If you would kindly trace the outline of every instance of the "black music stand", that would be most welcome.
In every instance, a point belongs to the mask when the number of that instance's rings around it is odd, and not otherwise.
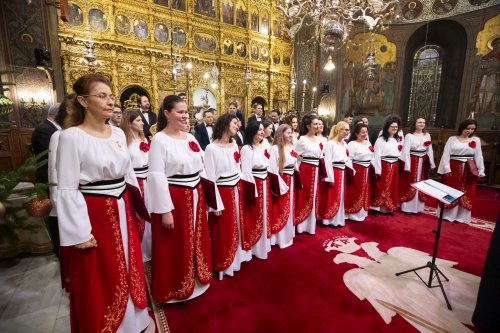
[[[395,275],[397,276],[411,272],[414,272],[425,285],[430,288],[440,287],[449,310],[453,310],[446,294],[441,280],[440,275],[449,283],[449,280],[441,271],[436,264],[437,251],[439,243],[444,207],[445,203],[451,203],[459,199],[464,193],[432,180],[427,180],[412,184],[412,186],[430,196],[437,199],[440,205],[440,212],[438,221],[437,230],[433,230],[435,237],[434,249],[432,256],[432,261],[427,262],[427,264],[419,267],[396,273]],[[426,268],[430,269],[428,281],[427,282],[419,275],[417,271]],[[437,279],[437,284],[433,285],[433,279]]]

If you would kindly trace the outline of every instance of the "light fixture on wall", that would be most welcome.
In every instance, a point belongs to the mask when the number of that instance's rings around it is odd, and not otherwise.
[[[244,79],[244,81],[247,86],[249,86],[251,79],[251,71],[248,60],[247,60],[245,68]]]
[[[327,61],[327,62],[324,67],[324,70],[329,71],[331,71],[335,69],[336,68],[331,55],[329,55]]]
[[[84,59],[88,62],[88,66],[92,68],[95,64],[94,63],[96,59],[94,51],[94,43],[91,41],[89,41],[85,43],[86,48],[86,52],[84,56]]]
[[[295,69],[293,64],[292,63],[291,73],[290,82],[290,86],[292,90],[295,90],[296,86],[296,74]]]

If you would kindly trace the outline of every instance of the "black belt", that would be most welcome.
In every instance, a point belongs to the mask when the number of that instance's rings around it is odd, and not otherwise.
[[[80,192],[85,196],[93,196],[112,197],[117,199],[122,197],[124,193],[126,188],[125,181],[124,177],[118,179],[98,181],[85,184],[80,184],[79,187]]]
[[[216,182],[217,186],[228,187],[233,187],[237,185],[239,183],[240,179],[240,175],[238,173],[233,175],[223,177],[219,177]]]
[[[182,187],[194,189],[200,182],[200,177],[198,172],[193,174],[187,175],[174,175],[167,177],[170,186]]]
[[[261,168],[253,168],[252,171],[253,176],[259,179],[264,180],[266,179],[268,175],[268,171],[267,168],[259,169]]]
[[[138,168],[134,168],[134,171],[137,178],[145,179],[147,176],[148,168],[147,164],[146,166]]]
[[[320,158],[315,157],[311,157],[303,156],[302,158],[302,162],[310,165],[317,166],[315,167],[319,166],[319,162]]]

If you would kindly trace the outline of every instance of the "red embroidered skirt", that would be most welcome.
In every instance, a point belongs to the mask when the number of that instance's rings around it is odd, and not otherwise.
[[[398,196],[398,162],[390,163],[383,160],[381,162],[382,168],[381,175],[373,179],[372,178],[371,197],[372,199],[371,206],[376,207],[385,207],[388,211],[393,211],[397,210]]]
[[[428,179],[428,174],[430,166],[429,159],[427,155],[421,157],[414,155],[410,154],[411,165],[410,172],[403,172],[399,174],[399,182],[398,186],[399,198],[399,203],[411,201],[416,194],[417,190],[410,185],[418,181],[418,165],[421,160],[422,164],[420,176],[420,180]],[[423,193],[419,191],[419,200],[425,203],[427,196]],[[404,166],[404,162],[400,161],[399,163],[402,163]]]
[[[370,166],[366,167],[353,162],[353,167],[356,172],[354,176],[345,178],[349,178],[346,183],[345,208],[345,212],[348,214],[353,214],[358,212],[362,209],[368,212],[370,204],[370,180],[369,182]]]
[[[151,285],[153,298],[160,303],[164,303],[174,299],[179,300],[189,299],[194,290],[196,276],[200,283],[205,285],[212,281],[212,272],[211,249],[205,199],[200,182],[194,189],[180,186],[168,185],[173,204],[175,208],[172,212],[174,223],[174,229],[166,229],[161,222],[161,215],[152,213],[152,258],[151,262],[152,274]],[[198,192],[198,203],[194,202],[194,191]],[[197,203],[196,215],[194,217],[194,207]]]
[[[110,197],[84,195],[92,228],[92,233],[98,243],[97,247],[82,250],[75,247],[65,247],[65,269],[68,275],[67,280],[70,286],[70,303],[71,325],[72,332],[90,333],[115,332],[120,325],[124,317],[129,295],[137,308],[143,309],[147,306],[145,283],[140,241],[135,228],[136,215],[129,195],[126,191],[122,198],[125,204],[128,242],[128,272],[127,269],[121,231],[117,199]]]
[[[258,196],[256,199],[253,192],[248,192],[244,193],[244,217],[241,229],[242,239],[242,246],[243,250],[250,250],[252,246],[258,242],[263,232],[264,222],[268,226],[271,214],[270,183],[264,180],[254,177]],[[271,238],[270,228],[267,228],[267,238]],[[267,220],[264,221],[264,209],[267,213]],[[264,186],[266,186],[266,200],[264,200]]]
[[[234,260],[238,245],[239,238],[238,234],[237,217],[237,212],[239,212],[240,220],[240,226],[244,215],[243,210],[242,200],[236,201],[236,191],[242,192],[242,186],[240,182],[237,186],[217,186],[224,206],[224,209],[219,217],[213,213],[209,213],[209,220],[211,228],[213,260],[213,265],[215,270],[221,272],[228,268]]]
[[[315,214],[318,218],[319,209],[318,211],[319,203],[319,196],[314,194],[314,188],[316,184],[317,180],[317,176],[318,168],[317,166],[305,163],[301,163],[299,169],[300,173],[300,177],[302,185],[302,189],[298,189],[294,192],[295,196],[295,216],[294,225],[297,225],[305,221],[312,212],[313,202],[315,203]]]
[[[334,183],[324,182],[320,182],[321,186],[321,194],[319,206],[319,215],[324,219],[332,219],[337,213],[340,207],[342,187],[345,183],[344,170],[339,168],[333,168],[334,179]]]
[[[445,205],[445,208],[452,208],[459,204],[463,207],[468,210],[472,210],[473,201],[475,196],[476,186],[476,179],[471,173],[467,163],[460,161],[451,159],[450,162],[451,175],[449,176],[442,177],[443,184],[450,186],[456,189],[465,193],[460,199],[449,205]]]
[[[282,195],[278,196],[272,196],[272,217],[270,220],[270,226],[271,234],[275,234],[279,232],[284,228],[288,221],[290,214],[290,192],[294,190],[291,186],[291,175],[286,174],[282,173],[281,176],[284,181],[289,188],[288,192]]]

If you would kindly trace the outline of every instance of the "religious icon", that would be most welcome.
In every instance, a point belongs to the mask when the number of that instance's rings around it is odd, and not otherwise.
[[[172,5],[172,9],[178,10],[181,11],[186,11],[186,1],[184,0],[173,0]]]
[[[157,42],[165,43],[168,42],[169,37],[168,33],[168,29],[165,24],[161,23],[157,23],[155,27],[154,37]]]
[[[247,26],[247,18],[248,14],[243,4],[239,3],[237,8],[236,11],[236,26],[244,28],[248,27]]]
[[[154,3],[162,6],[168,7],[168,0],[154,0]]]
[[[500,114],[500,73],[500,38],[495,38],[491,43],[491,51],[483,56],[480,63],[479,74],[478,80],[475,88],[474,99],[474,111],[483,114],[487,113]]]
[[[70,24],[74,26],[79,26],[83,24],[83,13],[81,9],[78,5],[74,4],[69,4],[68,9],[69,9],[68,22]]]
[[[107,24],[106,18],[104,14],[101,10],[97,9],[91,9],[89,12],[89,25],[94,29],[99,31],[103,31],[106,30]]]
[[[184,30],[180,27],[174,27],[172,34],[172,39],[175,44],[179,46],[184,46],[186,43],[186,34]]]
[[[210,17],[215,18],[215,9],[212,0],[195,0],[194,3],[194,12],[198,14],[204,15]]]
[[[278,52],[274,52],[273,55],[273,63],[276,65],[280,64],[280,59],[281,61],[280,54]]]
[[[268,49],[264,47],[264,48],[261,49],[261,59],[265,62],[267,62],[269,59],[269,53]]]
[[[137,38],[141,40],[143,40],[147,38],[148,34],[148,30],[147,25],[145,21],[141,19],[139,19],[134,21],[134,32]]]
[[[128,35],[130,32],[130,21],[127,16],[122,15],[118,15],[115,19],[115,31],[117,34],[124,35]]]
[[[222,7],[222,14],[223,22],[229,24],[234,24],[234,8],[232,2],[229,0],[227,0],[223,2]]]
[[[457,4],[458,0],[435,0],[433,6],[432,5],[432,10],[435,14],[442,15],[447,13],[454,9]]]
[[[289,56],[285,56],[283,59],[283,63],[285,66],[289,66],[290,64],[290,58]]]
[[[420,1],[416,0],[409,0],[404,6],[402,10],[403,14],[403,17],[408,20],[413,20],[417,18],[421,15],[423,9],[423,5]]]
[[[224,42],[224,53],[227,55],[232,55],[234,51],[234,45],[232,41],[228,39],[227,38]]]
[[[216,48],[216,41],[214,37],[208,34],[202,33],[195,33],[194,36],[194,43],[195,47],[202,51],[211,52],[215,50]]]
[[[246,49],[246,44],[243,42],[238,42],[237,45],[236,49],[238,56],[242,57],[246,57],[247,52]]]
[[[251,29],[254,31],[258,32],[259,30],[259,17],[257,13],[255,12],[254,11],[251,15]]]
[[[276,37],[280,37],[281,35],[281,26],[278,20],[273,20],[272,29],[272,35]]]
[[[251,48],[251,56],[253,60],[258,60],[259,58],[259,50],[257,46],[258,45],[252,45]]]

